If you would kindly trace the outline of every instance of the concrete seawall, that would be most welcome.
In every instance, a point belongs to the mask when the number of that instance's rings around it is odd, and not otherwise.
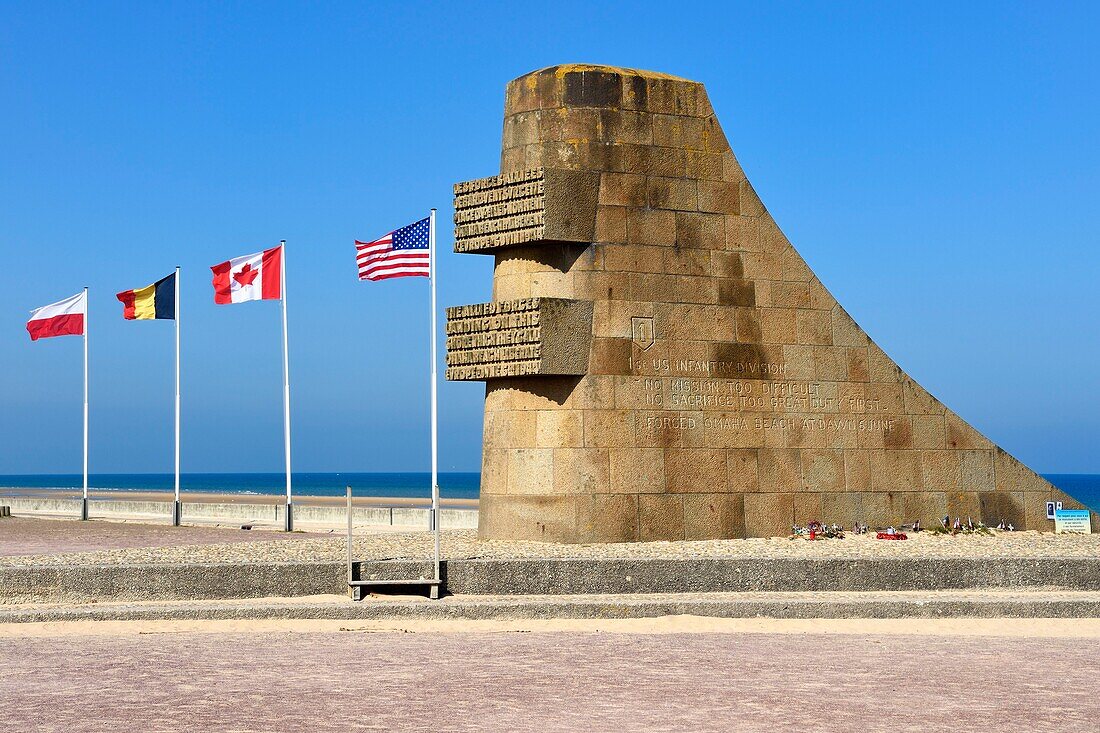
[[[798,592],[804,593],[979,590],[1060,590],[1100,592],[1100,559],[959,559],[807,560],[745,559],[669,560],[643,558],[628,560],[515,559],[511,560],[471,559],[445,560],[442,568],[446,592],[474,596],[542,596],[557,595]],[[0,604],[69,602],[228,599],[343,594],[347,591],[346,565],[335,562],[227,564],[42,566],[0,567]],[[431,563],[410,561],[374,561],[355,564],[357,578],[377,580],[406,579],[431,576]]]
[[[280,504],[264,504],[185,502],[182,507],[182,522],[192,524],[249,524],[278,527],[283,525],[284,506]],[[170,522],[172,506],[170,502],[117,499],[90,501],[89,518],[159,522]],[[356,506],[351,510],[355,527],[392,527],[406,529],[423,529],[429,527],[430,509],[416,507]],[[25,497],[12,496],[3,500],[13,516],[80,517],[81,500],[33,496]],[[295,503],[294,518],[296,526],[326,528],[346,526],[346,508],[341,505],[315,505]],[[442,508],[440,513],[441,527],[445,529],[477,529],[478,510]]]

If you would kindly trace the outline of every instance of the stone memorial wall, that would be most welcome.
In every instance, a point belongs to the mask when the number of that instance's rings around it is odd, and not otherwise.
[[[516,79],[507,88],[500,175],[455,185],[456,250],[494,257],[493,302],[447,309],[447,378],[486,381],[480,532],[484,538],[522,538],[564,542],[642,541],[787,535],[793,523],[934,524],[946,515],[1051,532],[1044,505],[1052,497],[1080,506],[981,435],[917,384],[868,337],[815,276],[773,221],[737,162],[701,84],[661,74],[608,67],[575,65],[548,68]]]

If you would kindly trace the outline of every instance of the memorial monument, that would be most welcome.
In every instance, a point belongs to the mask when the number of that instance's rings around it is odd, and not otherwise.
[[[526,74],[507,86],[500,175],[455,185],[455,252],[491,255],[495,261],[491,302],[447,309],[447,379],[486,381],[480,520],[481,537],[579,543],[723,538],[787,535],[795,523],[937,524],[946,516],[1051,532],[1044,508],[1048,499],[1076,503],[998,447],[924,390],[867,336],[816,277],[776,225],[737,162],[701,84],[658,73],[591,65],[561,65]]]

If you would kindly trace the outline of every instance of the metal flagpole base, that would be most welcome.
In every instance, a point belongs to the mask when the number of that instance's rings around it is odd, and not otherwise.
[[[180,500],[175,500],[174,504],[173,513],[173,526],[180,526],[181,523],[182,505]]]
[[[81,520],[85,520],[85,521],[89,519],[89,501],[87,497],[82,497]]]
[[[292,503],[287,502],[285,509],[285,516],[284,531],[289,532],[293,531],[293,518]]]

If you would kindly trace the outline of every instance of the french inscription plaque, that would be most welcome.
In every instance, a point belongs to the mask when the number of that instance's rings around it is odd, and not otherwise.
[[[537,168],[459,183],[454,186],[455,252],[491,252],[506,247],[548,241],[589,243],[593,239],[599,176],[591,172]]]
[[[861,329],[818,279],[779,229],[738,164],[701,84],[667,75],[614,67],[567,65],[537,71],[512,81],[507,87],[500,175],[455,185],[455,251],[486,254],[495,258],[491,302],[447,309],[447,379],[486,382],[479,525],[481,537],[566,542],[681,540],[787,535],[793,524],[862,522],[877,528],[920,521],[927,528],[947,516],[1052,532],[1044,507],[1048,500],[1081,507],[981,434],[922,388]]]

